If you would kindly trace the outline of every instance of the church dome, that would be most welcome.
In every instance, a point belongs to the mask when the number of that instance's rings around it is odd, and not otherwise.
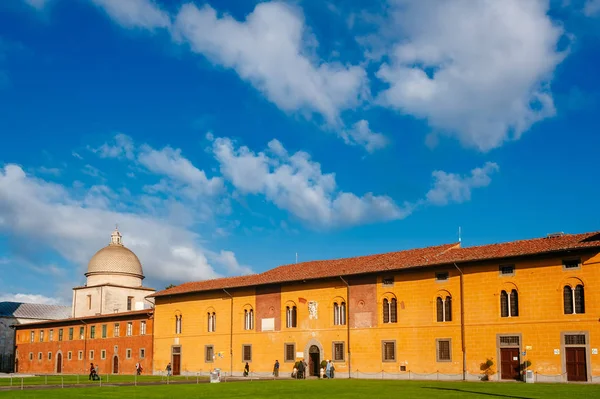
[[[121,233],[116,229],[111,235],[111,241],[108,246],[101,249],[93,256],[89,262],[86,276],[106,274],[121,274],[130,275],[144,279],[142,266],[137,256],[130,250],[123,245],[121,239]]]

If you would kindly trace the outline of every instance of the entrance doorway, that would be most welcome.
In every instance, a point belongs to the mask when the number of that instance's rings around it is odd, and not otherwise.
[[[62,353],[58,352],[56,356],[56,373],[58,374],[62,373]]]
[[[118,356],[115,355],[113,358],[113,364],[112,373],[114,374],[118,374],[119,372],[119,363]]]
[[[315,345],[312,345],[309,349],[309,375],[314,376],[319,376],[320,364],[320,352],[319,348]]]
[[[175,375],[180,375],[181,355],[181,347],[172,347],[172,373],[175,377]]]
[[[567,381],[587,381],[587,374],[586,351],[586,347],[566,347],[565,352],[567,377]]]
[[[501,379],[508,380],[520,380],[520,357],[519,348],[501,348]]]

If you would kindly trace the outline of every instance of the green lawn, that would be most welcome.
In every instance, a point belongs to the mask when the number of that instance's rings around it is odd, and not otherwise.
[[[23,382],[24,386],[39,385],[46,385],[61,386],[61,384],[68,385],[100,385],[100,381],[92,381],[88,379],[88,375],[52,375],[48,376],[24,377]],[[165,377],[152,375],[143,375],[139,376],[129,375],[101,375],[102,384],[118,383],[153,382],[165,381]],[[0,378],[0,387],[15,386],[21,386],[21,376],[14,378]],[[177,377],[170,377],[170,381],[196,381],[196,377],[175,376]],[[200,380],[208,380],[208,377],[199,377]]]
[[[265,398],[304,399],[308,397],[327,398],[348,398],[367,399],[400,397],[409,399],[416,398],[537,398],[589,398],[600,397],[600,385],[568,384],[538,384],[475,382],[432,382],[404,381],[350,380],[338,380],[320,380],[250,381],[209,384],[135,386],[112,387],[108,386],[96,387],[36,390],[0,391],[0,398],[34,398],[47,399],[58,398],[62,399],[75,398],[124,398],[128,399],[157,398],[213,398],[218,399],[241,398]]]

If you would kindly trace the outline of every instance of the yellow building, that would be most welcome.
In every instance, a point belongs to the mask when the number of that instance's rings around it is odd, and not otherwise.
[[[542,238],[466,248],[453,244],[355,258],[308,262],[278,267],[259,274],[187,283],[155,293],[154,372],[163,372],[168,362],[172,363],[174,373],[205,373],[217,367],[227,374],[241,375],[247,361],[252,372],[272,374],[275,360],[280,362],[280,376],[289,376],[296,361],[306,359],[309,375],[317,375],[322,360],[333,360],[336,377],[418,379],[478,379],[485,375],[490,379],[521,379],[525,374],[538,381],[600,381],[600,362],[597,349],[600,345],[600,232],[570,235],[557,234]]]

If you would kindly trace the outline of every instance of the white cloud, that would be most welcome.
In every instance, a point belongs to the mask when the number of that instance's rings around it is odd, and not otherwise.
[[[133,159],[134,155],[134,144],[130,137],[121,133],[115,135],[113,144],[105,143],[100,148],[94,149],[90,148],[91,151],[96,153],[102,158],[120,158]]]
[[[192,51],[202,54],[215,64],[235,70],[241,78],[248,81],[281,109],[287,111],[305,111],[321,114],[329,124],[340,125],[339,111],[356,107],[368,93],[367,77],[364,67],[322,62],[311,56],[310,44],[316,44],[316,39],[308,32],[301,11],[288,4],[272,2],[258,4],[252,13],[240,22],[228,15],[218,16],[216,11],[207,4],[200,9],[191,3],[182,6],[176,18],[174,29],[174,35],[190,44]]]
[[[171,23],[169,15],[164,11],[152,0],[90,0],[95,4],[101,8],[113,19],[121,25],[128,28],[132,28],[136,27],[148,29],[161,28],[168,28]]]
[[[600,0],[587,0],[584,6],[583,10],[585,15],[589,17],[591,17],[600,14]]]
[[[339,134],[347,144],[363,146],[369,153],[373,153],[374,151],[385,147],[389,142],[383,134],[374,132],[370,129],[368,120],[360,120],[353,125],[351,129],[344,130]]]
[[[234,142],[226,138],[216,138],[213,144],[213,150],[216,158],[219,162],[222,175],[234,185],[242,194],[261,194],[281,209],[288,211],[307,224],[320,227],[346,226],[405,218],[412,210],[408,204],[403,207],[396,205],[392,199],[386,196],[378,196],[368,193],[360,197],[352,193],[340,191],[336,186],[334,173],[323,174],[319,163],[312,161],[309,154],[300,151],[290,155],[279,141],[273,139],[268,145],[268,152],[253,153],[247,146],[236,147]]]
[[[397,42],[389,54],[390,62],[382,64],[376,76],[390,86],[378,95],[379,103],[417,117],[427,119],[430,125],[444,133],[455,136],[464,144],[485,151],[499,146],[508,139],[517,139],[536,122],[553,115],[555,110],[549,84],[553,71],[566,55],[557,51],[557,42],[564,32],[561,26],[554,25],[547,13],[549,5],[546,0],[486,0],[479,1],[463,0],[451,1],[427,0],[417,1],[395,0],[393,22]]]
[[[27,4],[36,9],[39,10],[43,9],[50,1],[51,0],[24,0]]]
[[[4,294],[0,295],[0,302],[12,302],[31,303],[35,304],[56,305],[68,305],[63,299],[44,296],[45,295],[16,293],[17,294]]]
[[[235,269],[234,257],[225,262],[218,255],[199,244],[200,236],[196,233],[162,218],[148,214],[125,210],[115,211],[121,199],[115,192],[101,185],[81,195],[78,190],[55,184],[27,175],[18,165],[7,164],[0,172],[0,231],[12,237],[23,238],[40,250],[52,249],[69,261],[80,265],[79,276],[84,272],[83,268],[95,252],[108,243],[109,235],[115,223],[119,223],[123,232],[125,244],[137,254],[142,262],[146,276],[156,281],[179,281],[196,280],[217,277]]]
[[[435,171],[431,174],[434,178],[433,186],[426,195],[426,201],[434,205],[446,205],[451,202],[458,203],[469,201],[471,198],[471,191],[475,188],[487,187],[491,182],[491,175],[499,170],[499,166],[495,163],[491,162],[487,162],[483,167],[473,169],[469,176],[461,176],[457,174],[449,173],[442,171]]]

